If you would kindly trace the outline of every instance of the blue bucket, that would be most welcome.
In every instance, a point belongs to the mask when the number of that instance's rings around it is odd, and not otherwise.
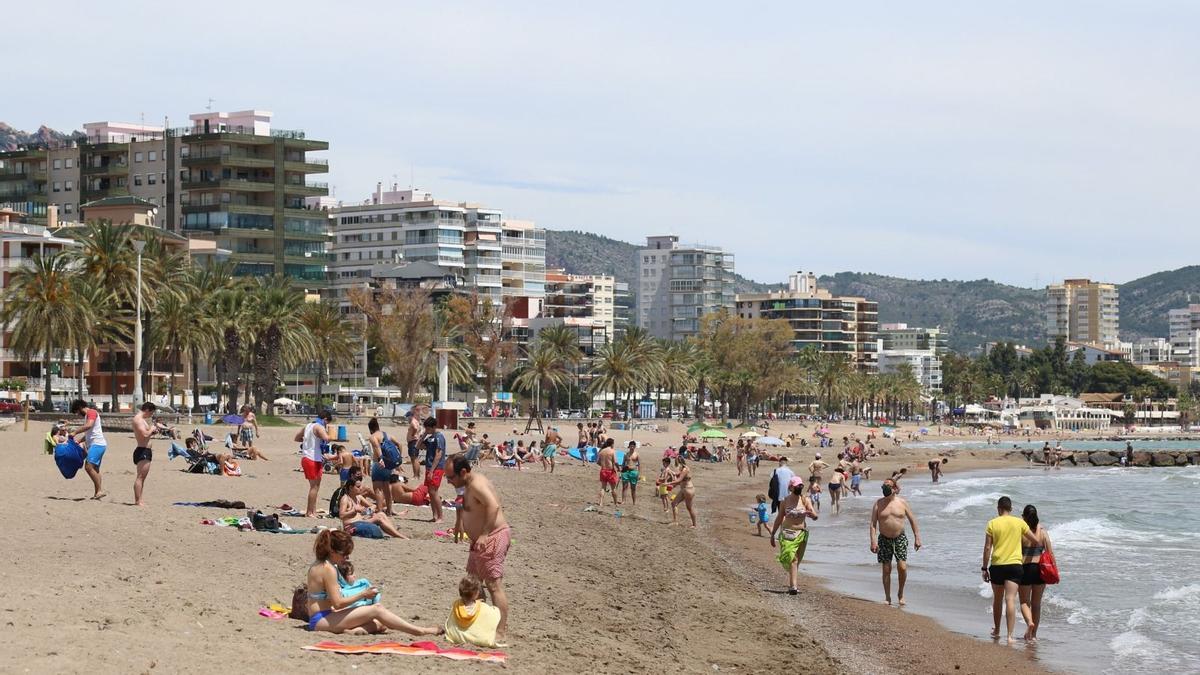
[[[337,436],[336,440],[340,442],[344,442],[348,441],[348,431],[346,425],[338,425],[337,430]]]

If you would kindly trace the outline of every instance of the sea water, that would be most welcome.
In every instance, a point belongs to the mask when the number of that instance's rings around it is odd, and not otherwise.
[[[1038,643],[1029,647],[1019,640],[1016,649],[1032,650],[1045,665],[1057,670],[1085,673],[1200,672],[1200,502],[1200,466],[1170,468],[1075,468],[1047,471],[1037,468],[947,475],[933,485],[926,473],[902,480],[902,494],[915,510],[925,547],[914,552],[910,533],[908,604],[906,609],[934,617],[951,629],[987,640],[991,627],[991,590],[980,575],[985,524],[996,515],[995,502],[1002,494],[1011,497],[1017,515],[1025,504],[1036,504],[1043,526],[1048,528],[1062,577],[1061,584],[1046,587]],[[832,588],[872,600],[883,600],[878,565],[869,550],[868,529],[871,504],[880,496],[880,480],[864,483],[864,496],[847,499],[840,515],[831,515],[827,494],[823,494],[821,518],[811,525],[811,537],[803,570],[829,578]],[[1016,638],[1026,629],[1018,614]]]
[[[999,443],[982,440],[965,440],[913,441],[905,445],[936,450],[992,450],[1007,451],[1015,449],[1041,450],[1045,446],[1046,440],[1029,441],[1016,437],[998,436]],[[1049,440],[1051,448],[1061,441],[1063,449],[1071,451],[1106,450],[1126,450],[1126,440],[1096,439],[1075,439],[1069,438]],[[1140,439],[1129,439],[1135,451],[1172,451],[1195,450],[1200,448],[1200,440]]]

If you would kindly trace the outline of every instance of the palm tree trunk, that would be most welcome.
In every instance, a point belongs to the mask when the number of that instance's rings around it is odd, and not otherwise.
[[[323,398],[323,379],[325,368],[325,362],[319,363],[315,374],[316,378],[316,406],[318,414],[323,408],[322,400]]]
[[[48,346],[45,352],[45,359],[43,365],[43,375],[45,378],[44,400],[42,409],[46,412],[53,412],[51,377],[50,368],[51,350]]]
[[[114,344],[110,346],[109,358],[110,372],[111,398],[112,410],[113,413],[117,412],[119,406],[117,388],[117,356],[116,352],[117,346]]]
[[[176,372],[179,368],[179,349],[177,345],[172,348],[171,372],[169,382],[169,397],[168,406],[169,404],[173,409],[175,405],[174,395],[175,391],[175,382]]]
[[[82,400],[84,396],[84,359],[82,346],[76,344],[76,359],[78,387],[78,399]]]
[[[191,356],[192,382],[193,399],[192,404],[193,412],[199,413],[201,409],[199,402],[199,389],[198,385],[199,379],[198,372],[199,358],[197,350],[192,350]]]

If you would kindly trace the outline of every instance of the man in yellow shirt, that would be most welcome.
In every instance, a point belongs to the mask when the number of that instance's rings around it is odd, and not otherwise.
[[[1001,615],[1006,606],[1007,628],[1007,639],[1010,644],[1014,642],[1013,634],[1016,620],[1016,603],[1022,571],[1022,542],[1032,546],[1037,544],[1037,539],[1023,519],[1013,516],[1011,498],[1002,495],[997,502],[998,516],[987,523],[981,570],[984,582],[990,582],[993,592],[993,630],[991,634],[994,639],[999,639]]]

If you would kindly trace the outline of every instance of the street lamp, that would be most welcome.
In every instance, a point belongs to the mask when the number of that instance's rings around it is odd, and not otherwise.
[[[144,397],[141,374],[142,345],[142,255],[146,244],[145,240],[133,240],[133,245],[137,253],[136,292],[136,318],[133,371],[134,375],[133,390],[132,394],[134,407],[142,401]]]

